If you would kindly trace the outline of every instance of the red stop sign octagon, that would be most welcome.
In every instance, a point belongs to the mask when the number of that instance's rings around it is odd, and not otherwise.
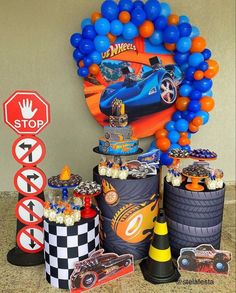
[[[50,122],[50,106],[48,102],[41,96],[37,92],[33,91],[16,91],[5,101],[3,105],[4,109],[4,119],[5,123],[11,127],[15,132],[21,135],[24,134],[37,134],[43,130]]]

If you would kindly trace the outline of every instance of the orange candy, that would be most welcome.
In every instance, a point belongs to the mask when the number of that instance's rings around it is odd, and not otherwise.
[[[203,52],[206,47],[206,42],[204,38],[199,36],[192,39],[192,45],[190,50],[192,53],[199,52],[201,52],[199,53]]]
[[[196,70],[198,71],[195,71],[194,75],[194,79],[196,80],[200,80],[203,79],[204,76],[204,72],[200,70]]]
[[[126,11],[121,11],[123,12],[120,12],[119,16],[119,20],[123,23],[125,24],[129,22],[131,18],[131,17],[130,13]]]
[[[153,35],[154,29],[154,25],[151,21],[147,20],[139,27],[139,31],[140,35],[144,38],[148,38],[151,37],[152,33]]]
[[[174,51],[176,48],[176,44],[174,43],[170,44],[168,43],[164,43],[164,47],[168,50],[170,51]]]
[[[189,139],[187,137],[183,136],[184,137],[180,137],[179,142],[178,140],[179,145],[184,146],[189,145],[191,143]]]
[[[167,137],[168,133],[169,132],[165,129],[159,129],[155,134],[155,136],[157,139],[165,137]]]
[[[200,99],[201,109],[203,111],[209,112],[210,111],[214,108],[215,104],[214,98],[213,100],[211,97],[206,96],[204,97],[203,97]]]
[[[219,65],[215,60],[209,59],[211,60],[205,61],[207,62],[209,67],[207,67],[209,68],[205,71],[204,76],[207,78],[211,79],[216,76],[216,75],[219,71]]]
[[[92,22],[95,23],[98,19],[102,17],[101,13],[97,12],[94,12],[91,17]]]
[[[191,123],[195,126],[199,127],[200,126],[203,124],[203,119],[200,117],[198,116],[194,118]]]
[[[163,137],[163,138],[158,139],[156,145],[157,143],[157,147],[162,151],[166,151],[170,148],[171,144],[170,140],[167,138]]]
[[[116,36],[115,36],[110,33],[108,33],[107,36],[112,44],[113,43],[114,43],[116,39]]]
[[[96,64],[92,64],[89,68],[89,70],[90,74],[95,75],[97,75],[99,73],[100,69],[98,65]]]
[[[189,123],[189,130],[194,133],[198,131],[199,129],[199,127],[194,125],[193,123]]]
[[[171,25],[178,25],[179,21],[179,17],[177,15],[173,14],[171,14],[168,18],[168,24]]]
[[[188,105],[190,101],[189,98],[185,97],[179,97],[178,99],[177,97],[176,103],[175,105],[177,110],[181,111],[185,111],[186,110]]]

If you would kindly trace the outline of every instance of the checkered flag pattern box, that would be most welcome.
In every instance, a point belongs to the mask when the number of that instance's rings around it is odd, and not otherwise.
[[[64,289],[69,289],[70,280],[70,276],[74,269],[74,263],[88,258],[90,253],[98,249],[99,249],[99,215],[97,214],[95,218],[89,219],[83,219],[73,226],[69,227],[51,222],[46,219],[44,221],[44,243],[45,245],[44,250],[45,262],[46,280],[54,287]]]

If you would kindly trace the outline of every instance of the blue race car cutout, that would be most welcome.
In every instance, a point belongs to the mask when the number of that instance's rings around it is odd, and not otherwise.
[[[112,113],[112,101],[116,98],[120,99],[125,104],[126,112],[131,119],[135,119],[142,116],[159,112],[172,106],[177,98],[177,88],[183,79],[183,74],[179,67],[174,64],[170,64],[165,66],[162,65],[162,61],[158,57],[154,57],[149,60],[152,69],[149,71],[143,74],[141,78],[137,77],[131,70],[129,67],[122,68],[122,72],[125,76],[125,81],[115,83],[107,87],[102,94],[100,100],[100,111],[109,117]]]

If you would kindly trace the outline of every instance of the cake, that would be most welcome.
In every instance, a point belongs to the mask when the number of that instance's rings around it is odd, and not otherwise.
[[[128,116],[125,112],[125,104],[121,100],[115,99],[112,103],[112,114],[109,118],[109,126],[104,126],[104,136],[99,139],[99,151],[104,154],[109,155],[122,155],[135,154],[138,150],[138,139],[133,136],[132,127],[128,125]]]

